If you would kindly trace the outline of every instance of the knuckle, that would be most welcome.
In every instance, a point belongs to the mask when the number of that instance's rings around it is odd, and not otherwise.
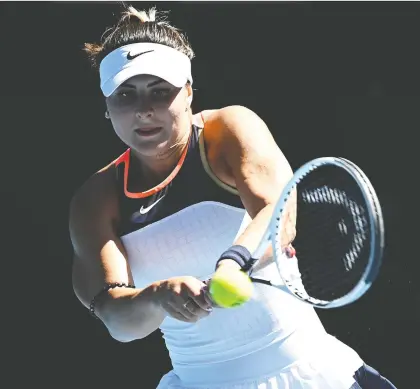
[[[174,294],[176,295],[180,295],[182,290],[182,288],[180,284],[176,284],[173,289]]]

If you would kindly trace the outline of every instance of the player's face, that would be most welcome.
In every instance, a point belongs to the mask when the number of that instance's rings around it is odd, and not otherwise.
[[[141,154],[149,156],[162,154],[174,144],[184,137],[185,131],[189,131],[189,115],[186,109],[189,105],[188,97],[191,93],[191,88],[189,84],[182,88],[178,88],[157,77],[149,75],[140,75],[131,78],[124,83],[110,96],[106,100],[109,113],[115,132],[123,142]]]

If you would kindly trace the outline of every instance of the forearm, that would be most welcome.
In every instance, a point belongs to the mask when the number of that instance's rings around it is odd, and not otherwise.
[[[233,244],[244,246],[252,254],[254,253],[261,241],[268,227],[274,209],[274,205],[269,204],[262,209],[260,211],[249,224],[242,234],[240,234]],[[271,243],[267,248],[264,254],[256,265],[254,271],[265,267],[273,261],[273,253]],[[224,260],[220,262],[220,265],[235,264],[239,267],[233,260]]]
[[[128,342],[146,337],[157,329],[165,318],[165,312],[159,305],[156,300],[156,291],[158,287],[159,283],[155,283],[143,289],[116,288],[109,291],[107,295],[96,304],[96,312],[98,316],[104,323],[112,337],[121,342]]]

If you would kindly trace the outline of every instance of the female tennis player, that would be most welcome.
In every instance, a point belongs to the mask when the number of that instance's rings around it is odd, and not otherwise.
[[[263,121],[252,111],[238,105],[193,114],[191,107],[193,94],[191,68],[192,50],[184,36],[153,10],[146,12],[129,7],[123,13],[118,23],[103,36],[101,44],[86,44],[85,49],[100,73],[100,85],[107,107],[105,115],[111,122],[116,134],[129,147],[121,156],[89,178],[73,196],[70,213],[70,232],[74,250],[73,282],[75,294],[91,313],[102,321],[112,337],[121,342],[129,342],[146,337],[158,328],[162,331],[174,368],[160,380],[158,388],[270,388],[307,389],[394,388],[392,384],[363,362],[356,352],[326,332],[313,308],[281,290],[260,285],[247,303],[235,308],[225,309],[214,307],[204,288],[204,282],[212,273],[221,254],[230,248],[230,253],[253,252],[261,239],[273,212],[273,207],[286,183],[292,176],[291,168]],[[274,275],[277,271],[268,253],[253,275]],[[227,258],[218,262],[217,271],[237,271],[237,261]],[[286,245],[295,238],[293,209],[284,227],[288,232]]]

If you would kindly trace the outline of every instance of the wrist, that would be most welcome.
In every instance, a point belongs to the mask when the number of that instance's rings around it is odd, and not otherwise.
[[[100,306],[104,305],[104,303],[111,301],[116,300],[127,294],[132,295],[134,289],[135,291],[135,286],[131,284],[125,283],[120,283],[117,282],[113,283],[108,283],[103,287],[101,291],[96,294],[93,298],[90,303],[89,310],[92,316],[98,318],[95,312]]]
[[[153,307],[162,313],[166,314],[166,312],[162,306],[162,298],[164,294],[164,290],[166,285],[166,281],[155,281],[147,288],[148,290],[147,294]]]
[[[242,268],[236,261],[232,259],[227,258],[220,260],[217,264],[216,271],[223,267],[224,268],[229,268],[233,269],[235,268],[239,270],[243,269]]]
[[[241,270],[245,271],[249,271],[252,267],[256,260],[252,256],[249,250],[245,247],[241,245],[233,245],[221,255],[219,259],[216,264],[216,270],[219,266],[219,264],[225,261],[235,262]]]

